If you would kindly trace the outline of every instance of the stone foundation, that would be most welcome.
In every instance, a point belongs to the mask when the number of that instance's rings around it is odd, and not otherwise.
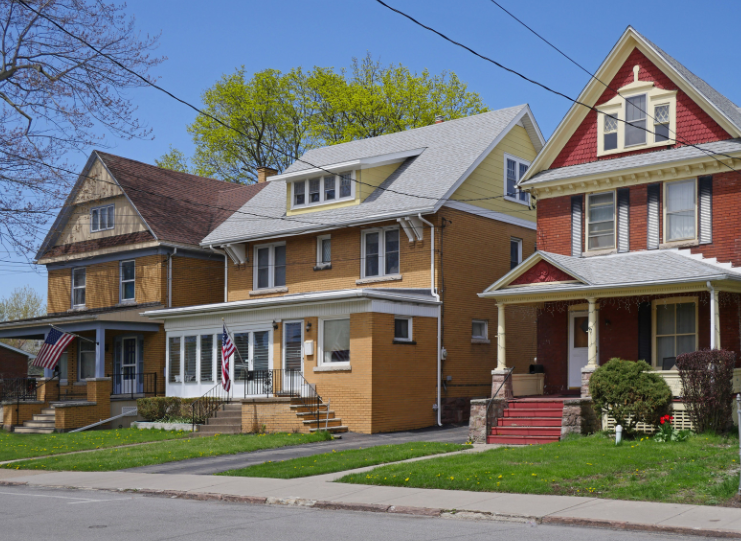
[[[506,402],[503,398],[496,398],[494,399],[475,399],[470,401],[469,432],[469,441],[476,443],[486,443],[486,439],[491,430],[492,426],[496,425],[498,418],[502,417]],[[488,409],[488,420],[487,417],[487,407]],[[491,406],[489,408],[489,402],[491,402]]]
[[[561,431],[561,438],[569,434],[576,434],[587,435],[601,430],[601,419],[594,411],[591,398],[580,398],[574,399],[564,400]]]
[[[442,411],[441,420],[443,424],[465,424],[469,423],[472,400],[484,398],[480,396],[478,397],[451,397],[447,398],[443,397],[441,400],[442,406]]]
[[[511,374],[504,385],[501,384],[510,373],[510,370],[491,370],[492,380],[492,385],[491,396],[494,398],[512,399],[514,395],[513,392],[513,384]]]
[[[581,398],[589,398],[591,395],[589,389],[589,382],[593,373],[598,367],[584,366],[581,371]]]

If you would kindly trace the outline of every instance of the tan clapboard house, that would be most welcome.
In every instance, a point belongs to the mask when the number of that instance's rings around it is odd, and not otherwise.
[[[320,427],[368,433],[409,429],[467,420],[470,398],[490,395],[491,371],[496,365],[496,305],[476,296],[495,276],[502,276],[535,251],[535,214],[528,196],[515,187],[545,143],[528,105],[522,105],[393,134],[311,150],[281,174],[273,174],[254,197],[201,241],[201,248],[227,253],[226,297],[217,303],[147,310],[145,316],[164,323],[167,338],[166,395],[195,398],[218,393],[221,377],[221,332],[225,323],[239,352],[231,358],[232,400],[242,403],[242,431],[273,429],[306,431]],[[520,336],[508,343],[508,358],[524,378],[535,355],[535,320],[529,312],[512,313],[510,329]],[[319,396],[322,414],[318,424],[315,414],[289,398],[299,388]]]
[[[90,401],[89,381],[96,382],[98,408],[58,408],[56,417],[42,419],[36,428],[65,430],[110,416],[137,397],[165,394],[165,337],[162,322],[140,315],[145,310],[218,302],[225,298],[225,256],[198,243],[265,186],[261,184],[246,186],[166,170],[98,151],[92,153],[38,252],[35,261],[48,270],[48,313],[44,317],[0,323],[0,338],[22,338],[43,340],[53,326],[89,339],[74,339],[60,359],[56,375],[47,370],[46,377],[54,379],[47,386],[44,404],[26,408],[26,414],[14,417],[16,408],[4,408],[6,430],[16,427],[53,402]],[[100,404],[110,401],[110,411]]]

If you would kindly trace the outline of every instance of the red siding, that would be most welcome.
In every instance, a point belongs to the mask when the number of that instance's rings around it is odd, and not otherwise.
[[[712,244],[700,246],[692,249],[692,253],[700,253],[705,257],[711,258],[715,257],[721,262],[730,262],[735,266],[741,265],[741,239],[739,235],[741,227],[741,174],[733,172],[717,174],[713,176],[713,195],[712,199],[713,215],[713,240]]]
[[[685,144],[696,144],[727,139],[731,137],[695,103],[681,90],[677,94],[677,139],[686,143],[676,143],[676,148]],[[648,149],[597,158],[597,113],[591,110],[582,123],[562,149],[550,168],[557,168],[600,160],[609,159],[647,152],[656,151],[656,149]],[[608,88],[597,101],[597,106],[613,98],[617,93],[610,89],[617,89],[626,85],[633,81],[633,66],[640,65],[639,81],[653,81],[658,88],[670,90],[678,90],[676,85],[638,50],[634,49],[624,64],[609,84]],[[670,147],[659,147],[663,150]]]
[[[28,372],[28,357],[10,350],[0,347],[0,379],[6,378],[25,377]]]

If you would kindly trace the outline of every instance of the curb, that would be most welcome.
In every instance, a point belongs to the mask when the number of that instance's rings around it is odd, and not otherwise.
[[[324,501],[301,498],[288,498],[245,496],[180,491],[176,490],[96,488],[92,487],[51,485],[31,485],[27,482],[2,480],[0,486],[31,486],[41,488],[88,490],[122,493],[134,493],[151,496],[200,501],[219,501],[258,505],[275,505],[321,509],[410,515],[462,520],[489,520],[503,522],[515,522],[551,525],[585,527],[629,531],[634,531],[730,539],[741,539],[741,531],[722,530],[635,523],[609,520],[551,516],[540,517],[527,515],[503,514],[469,510],[450,510],[423,507]]]

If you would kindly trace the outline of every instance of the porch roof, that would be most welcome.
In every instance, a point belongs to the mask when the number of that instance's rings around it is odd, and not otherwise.
[[[274,307],[282,305],[287,305],[313,303],[321,303],[357,299],[374,299],[418,304],[437,305],[441,303],[432,294],[429,289],[373,288],[365,288],[361,289],[354,289],[291,294],[276,297],[262,298],[177,308],[156,310],[144,312],[143,316],[160,319],[190,316],[209,313],[227,312]]]
[[[708,259],[687,250],[668,249],[664,250],[635,252],[589,257],[574,257],[542,251],[537,252],[478,296],[504,300],[510,298],[530,298],[535,303],[543,297],[557,297],[592,296],[598,291],[647,289],[665,286],[689,286],[696,283],[696,289],[706,290],[708,282],[741,290],[741,268],[734,268],[728,263],[719,263],[714,259]],[[542,260],[572,277],[573,281],[543,282],[518,285],[509,285]]]
[[[160,322],[142,316],[140,312],[145,308],[153,308],[163,306],[159,303],[147,303],[127,306],[122,306],[99,309],[82,310],[25,319],[9,321],[0,323],[0,338],[23,338],[43,340],[52,325],[69,332],[78,332],[100,328],[114,330],[158,332]]]

